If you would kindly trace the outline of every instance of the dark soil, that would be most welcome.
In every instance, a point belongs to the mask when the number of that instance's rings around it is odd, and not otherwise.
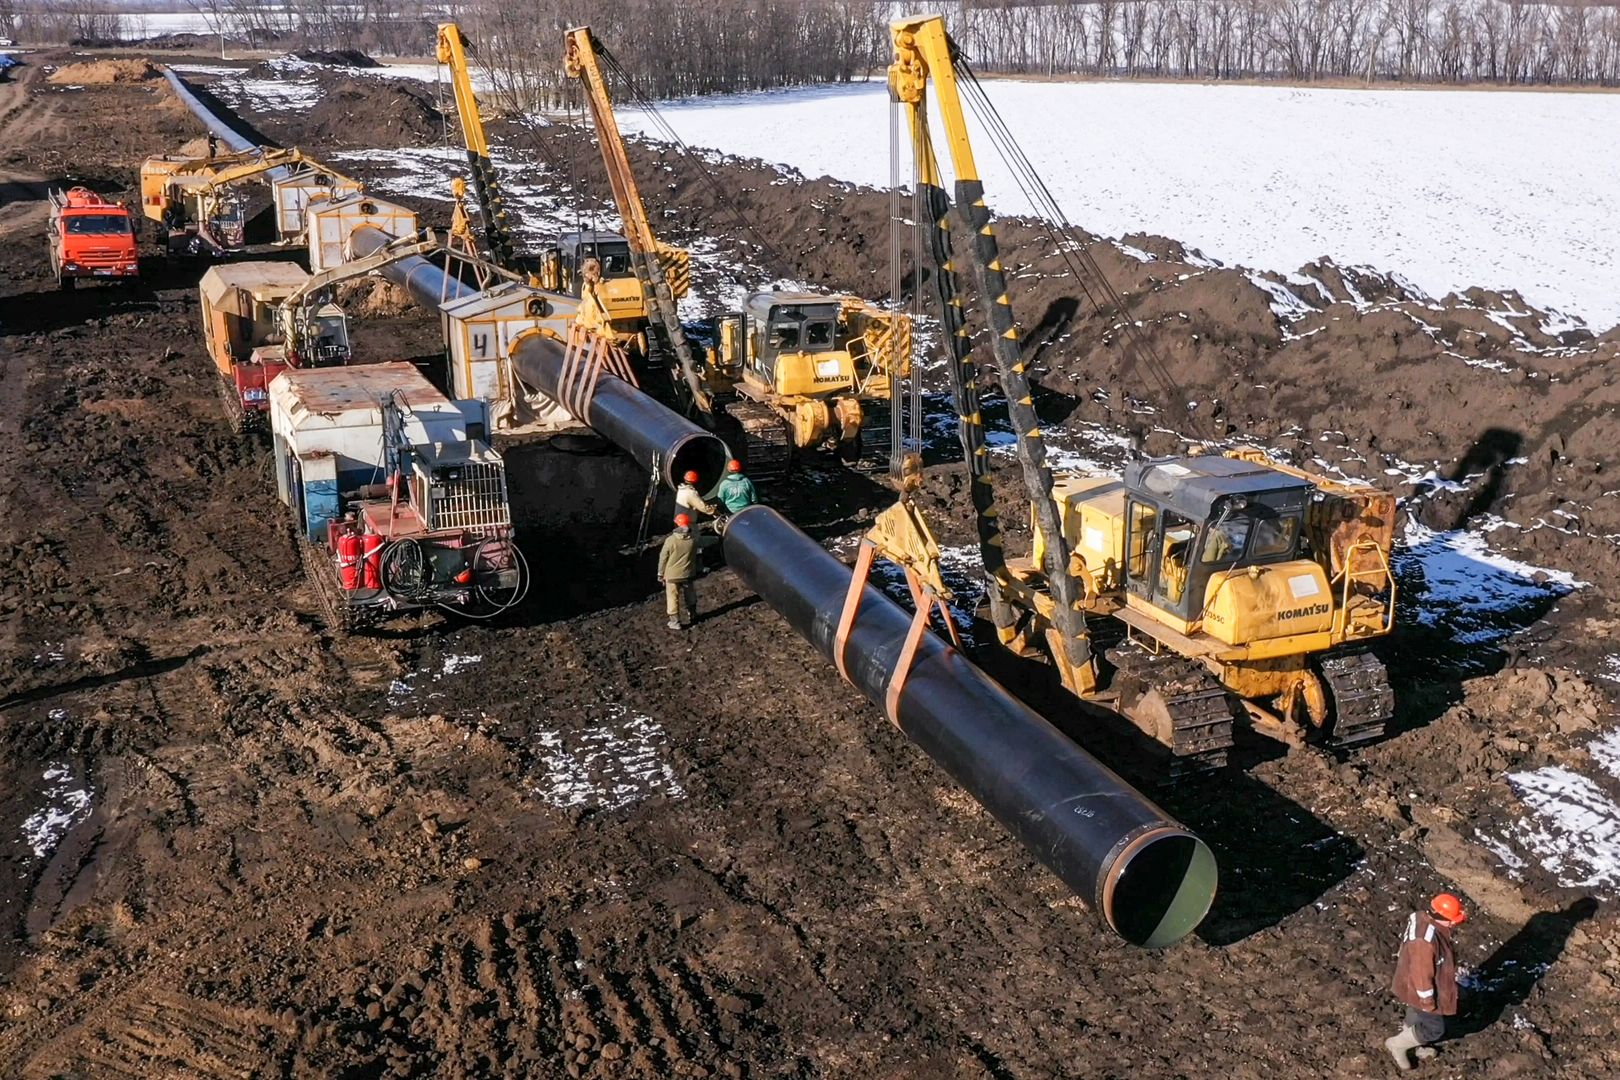
[[[24,1077],[1366,1077],[1391,1071],[1380,1044],[1399,1019],[1385,989],[1404,912],[1440,886],[1461,891],[1473,909],[1460,950],[1477,977],[1462,1032],[1427,1072],[1455,1077],[1606,1076],[1620,1071],[1620,939],[1612,917],[1543,879],[1515,883],[1469,839],[1515,810],[1502,770],[1568,761],[1612,706],[1587,675],[1617,622],[1604,587],[1567,597],[1498,657],[1501,673],[1465,680],[1437,665],[1402,688],[1402,733],[1345,761],[1255,747],[1232,773],[1161,793],[1166,805],[1212,842],[1223,865],[1222,895],[1199,934],[1162,954],[1124,947],[764,606],[721,572],[700,584],[705,619],[687,636],[668,633],[651,583],[604,551],[632,599],[608,609],[575,563],[546,562],[547,537],[531,537],[542,579],[530,606],[502,626],[466,626],[432,617],[371,639],[324,634],[265,468],[265,450],[226,427],[198,332],[194,272],[151,270],[138,290],[51,291],[36,207],[0,218],[0,550],[0,836],[16,837],[48,767],[67,766],[94,793],[90,811],[46,857],[0,843],[0,1075]],[[1504,478],[1484,508],[1509,515],[1538,495],[1528,478],[1574,483],[1605,458],[1598,359],[1570,360],[1548,387],[1457,363],[1374,314],[1287,344],[1252,287],[1227,270],[1179,282],[1169,262],[1139,265],[1101,244],[1096,252],[1197,401],[1222,387],[1226,417],[1264,432],[1344,430],[1345,444],[1468,471],[1475,429],[1500,424],[1522,434],[1522,451],[1489,442]],[[139,160],[197,134],[153,89],[110,86],[60,96],[27,78],[0,89],[1,180],[37,203],[36,185],[72,173],[129,195]],[[718,255],[838,288],[881,294],[887,200],[820,180],[771,186],[774,170],[730,163],[714,170],[729,198],[784,219],[770,237]],[[1117,353],[1099,337],[1109,319],[1080,305],[1041,361],[1077,416],[1103,415],[1088,390],[1116,377]],[[883,493],[849,473],[811,470],[778,497],[817,536],[853,532]],[[690,179],[650,190],[675,239],[736,232],[721,201]],[[267,131],[290,146],[397,145],[389,125],[331,127],[310,112],[307,129]],[[1612,548],[1552,530],[1524,538],[1599,583]],[[372,319],[367,349],[417,356],[429,318]],[[959,476],[941,466],[928,488],[947,531],[964,527]],[[1069,294],[1060,279],[1020,293],[1026,326]],[[1009,259],[1030,266],[1044,256],[1032,229],[1008,226]],[[1108,756],[1118,740],[1056,705],[1053,716]],[[1198,311],[1198,342],[1153,311]],[[557,129],[551,149],[561,161],[585,140]],[[655,175],[656,151],[636,150],[641,176]]]

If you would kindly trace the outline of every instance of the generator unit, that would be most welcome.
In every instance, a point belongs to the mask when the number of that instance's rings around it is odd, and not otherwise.
[[[527,569],[514,543],[503,459],[487,444],[485,403],[448,400],[409,363],[395,362],[343,368],[288,369],[270,385],[271,424],[278,496],[295,514],[306,565],[332,629],[343,632],[364,628],[392,615],[435,607],[474,617],[488,617],[519,603],[528,585]]]

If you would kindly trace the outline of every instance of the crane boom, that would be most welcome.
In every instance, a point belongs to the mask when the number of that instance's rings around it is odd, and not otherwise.
[[[654,318],[677,357],[685,387],[694,407],[707,417],[712,414],[712,403],[680,320],[672,290],[659,256],[660,250],[628,160],[626,148],[615,117],[597,51],[597,45],[587,25],[565,31],[565,73],[581,81],[611,188],[623,223],[636,272],[647,295]]]
[[[990,335],[992,353],[1017,441],[1017,455],[1024,485],[1045,543],[1042,558],[1059,639],[1053,650],[1065,681],[1089,691],[1095,680],[1080,586],[1070,566],[1070,549],[1063,532],[1040,425],[1008,293],[997,240],[974,157],[956,77],[957,50],[946,31],[943,18],[935,14],[898,20],[890,25],[895,58],[888,74],[891,96],[905,108],[918,166],[918,181],[936,233],[947,234],[946,199],[929,129],[926,89],[932,80],[955,176],[955,203],[964,224],[974,237],[973,272]],[[955,295],[948,235],[931,243],[953,361],[952,382],[957,391],[963,445],[973,477],[974,503],[979,521],[980,549],[991,588],[992,605],[1008,582],[995,509],[991,500],[970,348],[959,299]],[[1012,635],[1012,624],[997,613],[998,633],[1007,641]]]
[[[448,69],[474,187],[484,225],[485,239],[492,259],[502,270],[517,271],[518,263],[499,179],[490,154],[489,144],[473,86],[466,56],[466,39],[454,22],[437,26],[436,59]]]

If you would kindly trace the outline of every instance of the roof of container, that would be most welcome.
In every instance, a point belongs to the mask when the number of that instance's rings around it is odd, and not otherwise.
[[[232,290],[239,289],[247,291],[257,299],[281,299],[303,285],[311,275],[292,262],[255,261],[219,264],[208,269],[203,276],[200,283],[203,294],[211,304],[216,304]]]
[[[276,383],[285,383],[285,391],[297,405],[312,413],[331,414],[345,412],[359,407],[375,408],[381,399],[394,397],[412,411],[448,405],[449,401],[410,363],[400,362],[288,370],[277,378]]]
[[[308,213],[319,214],[341,213],[358,209],[361,214],[367,216],[402,216],[415,221],[416,214],[411,210],[363,191],[359,191],[339,198],[324,201],[309,208]],[[368,208],[363,204],[373,204]]]

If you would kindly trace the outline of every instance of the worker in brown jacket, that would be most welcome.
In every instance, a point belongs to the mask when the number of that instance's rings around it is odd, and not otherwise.
[[[1384,1043],[1402,1072],[1414,1068],[1409,1053],[1414,1050],[1421,1061],[1437,1055],[1431,1044],[1439,1041],[1445,1034],[1445,1017],[1456,1015],[1458,1008],[1458,978],[1452,933],[1467,917],[1457,896],[1443,892],[1432,899],[1429,913],[1413,912],[1408,918],[1402,939],[1392,988],[1396,997],[1407,1007],[1402,1030]]]
[[[675,515],[675,528],[665,540],[660,551],[657,574],[660,582],[665,586],[668,627],[673,630],[681,630],[696,620],[697,614],[696,592],[694,582],[699,574],[698,543],[692,532],[690,516],[684,512]]]

